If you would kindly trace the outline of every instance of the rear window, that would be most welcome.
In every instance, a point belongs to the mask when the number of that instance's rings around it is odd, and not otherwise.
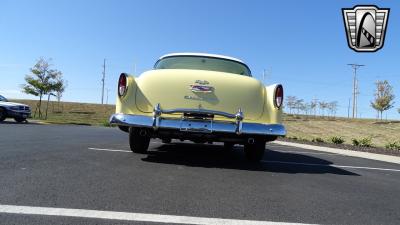
[[[203,70],[223,72],[236,74],[248,76],[251,76],[251,72],[249,68],[245,64],[235,61],[227,59],[218,58],[201,56],[172,56],[161,59],[155,64],[154,69],[186,69]]]

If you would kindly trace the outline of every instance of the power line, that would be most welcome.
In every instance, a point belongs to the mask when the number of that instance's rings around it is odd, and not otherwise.
[[[346,64],[352,67],[353,71],[353,94],[353,103],[352,114],[352,118],[358,117],[357,116],[357,97],[359,93],[358,88],[357,71],[357,69],[366,65],[356,64]]]

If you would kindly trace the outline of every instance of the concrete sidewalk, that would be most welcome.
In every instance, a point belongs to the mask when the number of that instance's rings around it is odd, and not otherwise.
[[[373,153],[356,151],[343,149],[326,147],[303,144],[302,144],[290,142],[279,141],[275,141],[271,143],[273,143],[300,148],[318,151],[333,153],[349,156],[369,159],[387,162],[391,163],[400,164],[400,157],[387,155]]]

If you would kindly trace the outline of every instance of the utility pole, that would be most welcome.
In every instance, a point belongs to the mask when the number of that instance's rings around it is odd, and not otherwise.
[[[360,67],[364,66],[366,65],[356,64],[346,64],[352,67],[353,71],[353,103],[352,114],[352,118],[358,117],[357,116],[357,96],[359,92],[358,91],[357,73],[357,69]]]
[[[267,70],[263,69],[262,79],[262,83],[265,85],[265,81],[266,71]]]
[[[263,69],[262,78],[262,82],[265,86],[265,79],[268,77],[272,76],[272,67],[271,67],[267,69]]]
[[[109,90],[107,87],[106,91],[107,95],[106,96],[106,105],[108,105],[108,98],[109,94]]]
[[[102,76],[103,74],[102,81],[102,91],[101,104],[105,103],[104,102],[104,93],[105,77],[105,72],[106,64],[105,66],[106,60],[107,59],[104,59],[103,66],[103,71]]]
[[[348,111],[347,109],[348,113],[348,118],[350,118],[350,106],[351,98],[349,98],[348,105]]]
[[[137,76],[136,72],[137,66],[136,68],[136,63],[134,63],[134,76]]]

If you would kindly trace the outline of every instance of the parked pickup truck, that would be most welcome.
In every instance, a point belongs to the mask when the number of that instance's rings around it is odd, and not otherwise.
[[[31,110],[29,106],[24,104],[12,102],[9,102],[6,98],[1,95],[0,96],[0,122],[4,121],[7,118],[13,118],[17,122],[22,122],[27,120],[31,115]]]

